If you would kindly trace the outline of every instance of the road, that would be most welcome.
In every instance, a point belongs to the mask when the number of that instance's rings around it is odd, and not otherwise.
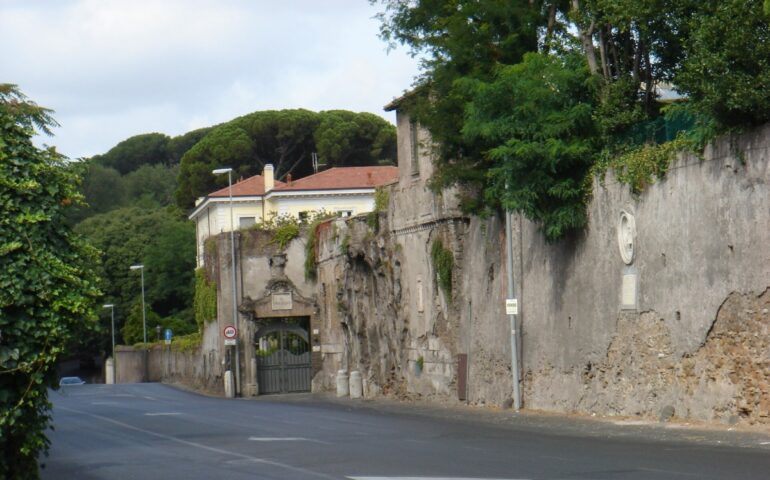
[[[566,431],[557,427],[535,427],[503,422],[475,421],[473,414],[459,417],[417,414],[407,406],[387,410],[357,403],[333,402],[308,396],[303,402],[264,398],[257,400],[230,400],[203,396],[159,384],[136,384],[128,385],[88,385],[67,388],[64,392],[51,392],[55,430],[50,433],[51,449],[42,472],[43,479],[169,479],[186,480],[209,479],[438,479],[764,479],[770,478],[770,448],[759,443],[755,449],[687,441],[663,441],[619,434],[579,435],[579,428]]]

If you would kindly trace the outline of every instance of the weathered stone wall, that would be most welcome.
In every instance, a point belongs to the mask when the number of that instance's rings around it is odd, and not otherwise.
[[[748,314],[726,307],[741,299],[758,298],[770,285],[770,162],[770,129],[766,128],[741,138],[725,139],[708,149],[703,160],[686,155],[676,161],[667,175],[636,197],[609,175],[604,185],[595,185],[588,230],[579,237],[553,245],[546,244],[534,226],[524,220],[516,231],[521,241],[514,258],[520,264],[523,312],[523,357],[527,406],[533,408],[613,414],[654,416],[673,407],[677,415],[707,420],[734,420],[739,416],[751,421],[767,421],[768,409],[756,400],[757,391],[766,390],[769,376],[767,342],[769,315],[755,303],[744,310],[757,313],[756,321],[741,323],[740,318]],[[636,225],[635,258],[630,267],[623,264],[618,250],[617,227],[621,209],[634,214]],[[637,276],[637,309],[621,312],[622,276],[630,272]],[[755,374],[737,383],[730,378],[747,365],[753,365]],[[725,343],[724,332],[731,331],[732,347]]]
[[[722,140],[707,150],[703,160],[688,155],[676,160],[667,176],[636,196],[609,174],[603,184],[596,183],[586,231],[556,244],[546,244],[536,225],[515,215],[513,219],[515,287],[520,303],[521,358],[525,407],[538,409],[655,417],[672,409],[677,416],[710,420],[768,422],[769,359],[767,289],[770,284],[770,128],[740,138]],[[391,189],[390,214],[380,217],[378,233],[363,216],[329,227],[319,244],[319,281],[325,344],[323,388],[331,388],[336,368],[363,370],[368,395],[386,394],[435,396],[445,400],[457,399],[457,354],[468,354],[468,401],[477,404],[502,404],[511,397],[510,327],[504,309],[506,284],[504,232],[499,218],[462,220],[446,196],[429,200],[422,180],[405,177]],[[454,253],[455,265],[451,299],[438,288],[430,256],[431,243],[439,237]],[[635,218],[634,258],[629,266],[620,257],[617,228],[622,210]],[[624,275],[634,280],[626,285],[626,310],[622,302]]]
[[[147,381],[181,384],[193,389],[221,396],[224,392],[223,381],[223,367],[221,357],[218,351],[207,347],[205,340],[200,347],[192,351],[182,352],[172,350],[169,346],[161,345],[153,345],[147,352],[130,346],[116,346],[116,383],[137,383],[142,382],[147,374]],[[210,338],[218,336],[215,322],[210,324],[205,328],[203,338]],[[145,355],[148,361],[145,366]]]

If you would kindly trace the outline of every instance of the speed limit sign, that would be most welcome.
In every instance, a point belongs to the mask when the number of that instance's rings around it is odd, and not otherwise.
[[[237,331],[235,327],[231,325],[224,327],[223,333],[225,338],[225,345],[235,344],[235,340],[237,335]]]

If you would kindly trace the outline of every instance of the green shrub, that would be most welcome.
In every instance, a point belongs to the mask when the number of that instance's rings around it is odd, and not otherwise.
[[[191,352],[196,350],[200,347],[202,339],[202,334],[199,332],[195,332],[187,335],[174,337],[171,344],[171,350],[178,352]]]
[[[195,291],[194,302],[195,320],[201,332],[205,323],[216,319],[217,313],[217,285],[213,282],[209,282],[206,276],[205,269],[200,268],[195,271]]]
[[[387,211],[388,207],[389,199],[389,194],[387,190],[379,186],[375,191],[374,198],[374,212],[382,212]]]
[[[454,265],[454,261],[452,252],[444,247],[442,241],[437,239],[433,242],[431,250],[431,257],[434,269],[436,273],[438,285],[444,292],[449,300],[452,298],[452,272]]]

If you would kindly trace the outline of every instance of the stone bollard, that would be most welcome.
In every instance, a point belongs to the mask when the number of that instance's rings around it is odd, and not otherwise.
[[[341,397],[348,396],[349,392],[349,385],[348,376],[346,370],[339,370],[337,374],[336,380],[337,392],[337,397]]]
[[[357,399],[362,397],[363,392],[362,377],[360,371],[352,371],[350,375],[349,383],[350,397],[352,399]]]
[[[228,398],[234,398],[235,395],[234,380],[232,371],[228,370],[224,372],[224,380],[225,396]]]
[[[113,357],[108,357],[105,362],[105,384],[115,384],[115,363]]]

